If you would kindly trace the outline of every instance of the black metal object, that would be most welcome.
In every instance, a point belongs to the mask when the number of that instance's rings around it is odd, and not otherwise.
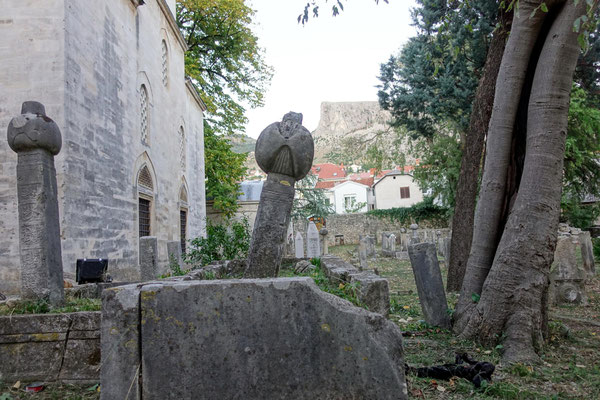
[[[77,259],[76,266],[76,280],[78,284],[81,284],[95,282],[104,282],[108,281],[106,272],[108,267],[108,259]]]

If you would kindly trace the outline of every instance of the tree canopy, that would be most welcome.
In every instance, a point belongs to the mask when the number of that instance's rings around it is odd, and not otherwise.
[[[251,29],[251,25],[255,12],[245,4],[245,0],[178,0],[177,5],[177,23],[188,46],[188,50],[185,55],[185,73],[190,76],[207,108],[204,139],[205,153],[206,197],[214,201],[214,208],[222,212],[227,216],[231,216],[237,208],[237,198],[239,190],[239,184],[245,173],[244,162],[247,155],[234,153],[227,138],[244,131],[244,126],[247,121],[245,113],[247,106],[253,108],[263,105],[263,96],[272,76],[271,68],[264,62],[263,52],[258,43],[258,39]]]
[[[188,46],[188,50],[185,57],[185,71],[199,89],[200,95],[207,106],[208,112],[207,120],[219,134],[233,134],[244,130],[244,125],[247,121],[244,103],[253,108],[263,105],[263,96],[272,76],[271,68],[265,63],[263,53],[250,26],[255,12],[245,4],[245,0],[180,0],[177,4],[177,22]]]

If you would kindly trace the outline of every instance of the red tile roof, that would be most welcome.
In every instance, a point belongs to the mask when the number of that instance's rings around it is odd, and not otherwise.
[[[340,183],[341,182],[333,181],[318,181],[315,186],[316,189],[329,189]]]
[[[319,179],[327,180],[336,179],[341,179],[346,177],[345,171],[342,166],[337,165],[330,163],[324,163],[318,164],[313,165],[311,171],[318,176]]]

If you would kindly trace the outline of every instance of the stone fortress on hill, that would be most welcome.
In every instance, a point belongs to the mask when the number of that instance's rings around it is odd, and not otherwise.
[[[139,280],[141,275],[139,264],[139,239],[143,236],[157,237],[159,268],[166,269],[168,264],[167,243],[179,243],[205,233],[205,208],[203,122],[205,107],[192,84],[184,77],[184,55],[186,45],[175,23],[175,0],[104,0],[100,1],[52,0],[29,2],[6,0],[0,12],[0,58],[3,72],[0,78],[0,128],[4,134],[11,118],[20,113],[22,101],[34,100],[46,105],[46,114],[58,124],[62,133],[63,148],[56,159],[63,267],[66,277],[73,278],[77,258],[109,258],[109,274],[117,280]],[[16,180],[16,155],[5,140],[0,140],[0,293],[17,294],[20,280]]]

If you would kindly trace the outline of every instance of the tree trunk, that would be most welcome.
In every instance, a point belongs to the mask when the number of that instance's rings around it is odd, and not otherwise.
[[[530,362],[538,359],[535,351],[545,335],[547,308],[546,302],[550,268],[553,258],[556,241],[562,183],[562,172],[570,92],[573,73],[579,51],[577,33],[573,32],[574,20],[586,12],[586,2],[580,1],[577,6],[569,0],[559,4],[553,3],[547,15],[551,23],[549,31],[542,37],[543,47],[536,64],[527,114],[527,138],[525,159],[518,192],[499,243],[493,252],[493,264],[485,280],[479,302],[463,311],[462,323],[456,326],[461,337],[476,338],[487,344],[494,344],[502,337],[505,351],[504,360],[508,362]],[[529,25],[536,17],[528,19],[530,13],[524,9],[527,3],[521,0],[520,18],[515,16],[512,35],[518,31],[517,26],[529,26],[528,34],[538,36],[539,29]],[[502,66],[511,65],[516,54],[509,53],[510,39]],[[495,150],[488,141],[488,151],[486,159],[486,173],[488,169],[488,159],[493,159]],[[462,297],[471,297],[465,290],[475,286],[463,285]],[[490,163],[489,168],[498,168],[496,164]],[[522,43],[529,42],[525,37],[521,37]],[[514,122],[505,121],[512,127]],[[494,130],[490,124],[490,134]]]
[[[485,138],[492,112],[496,82],[512,18],[512,12],[507,13],[502,11],[499,18],[500,26],[494,33],[489,48],[483,73],[478,85],[471,113],[469,126],[464,143],[460,172],[456,192],[456,199],[453,219],[450,258],[448,266],[447,290],[456,292],[461,289],[471,245],[473,233],[473,222],[478,189],[479,175]]]
[[[496,86],[493,109],[488,132],[484,170],[478,203],[476,209],[471,250],[455,315],[455,331],[462,332],[474,305],[472,299],[473,294],[479,295],[492,264],[502,232],[506,185],[511,156],[512,139],[515,122],[531,56],[544,21],[547,14],[540,11],[531,16],[532,11],[543,1],[521,0],[519,4],[519,12],[514,14],[512,27],[502,60]]]

